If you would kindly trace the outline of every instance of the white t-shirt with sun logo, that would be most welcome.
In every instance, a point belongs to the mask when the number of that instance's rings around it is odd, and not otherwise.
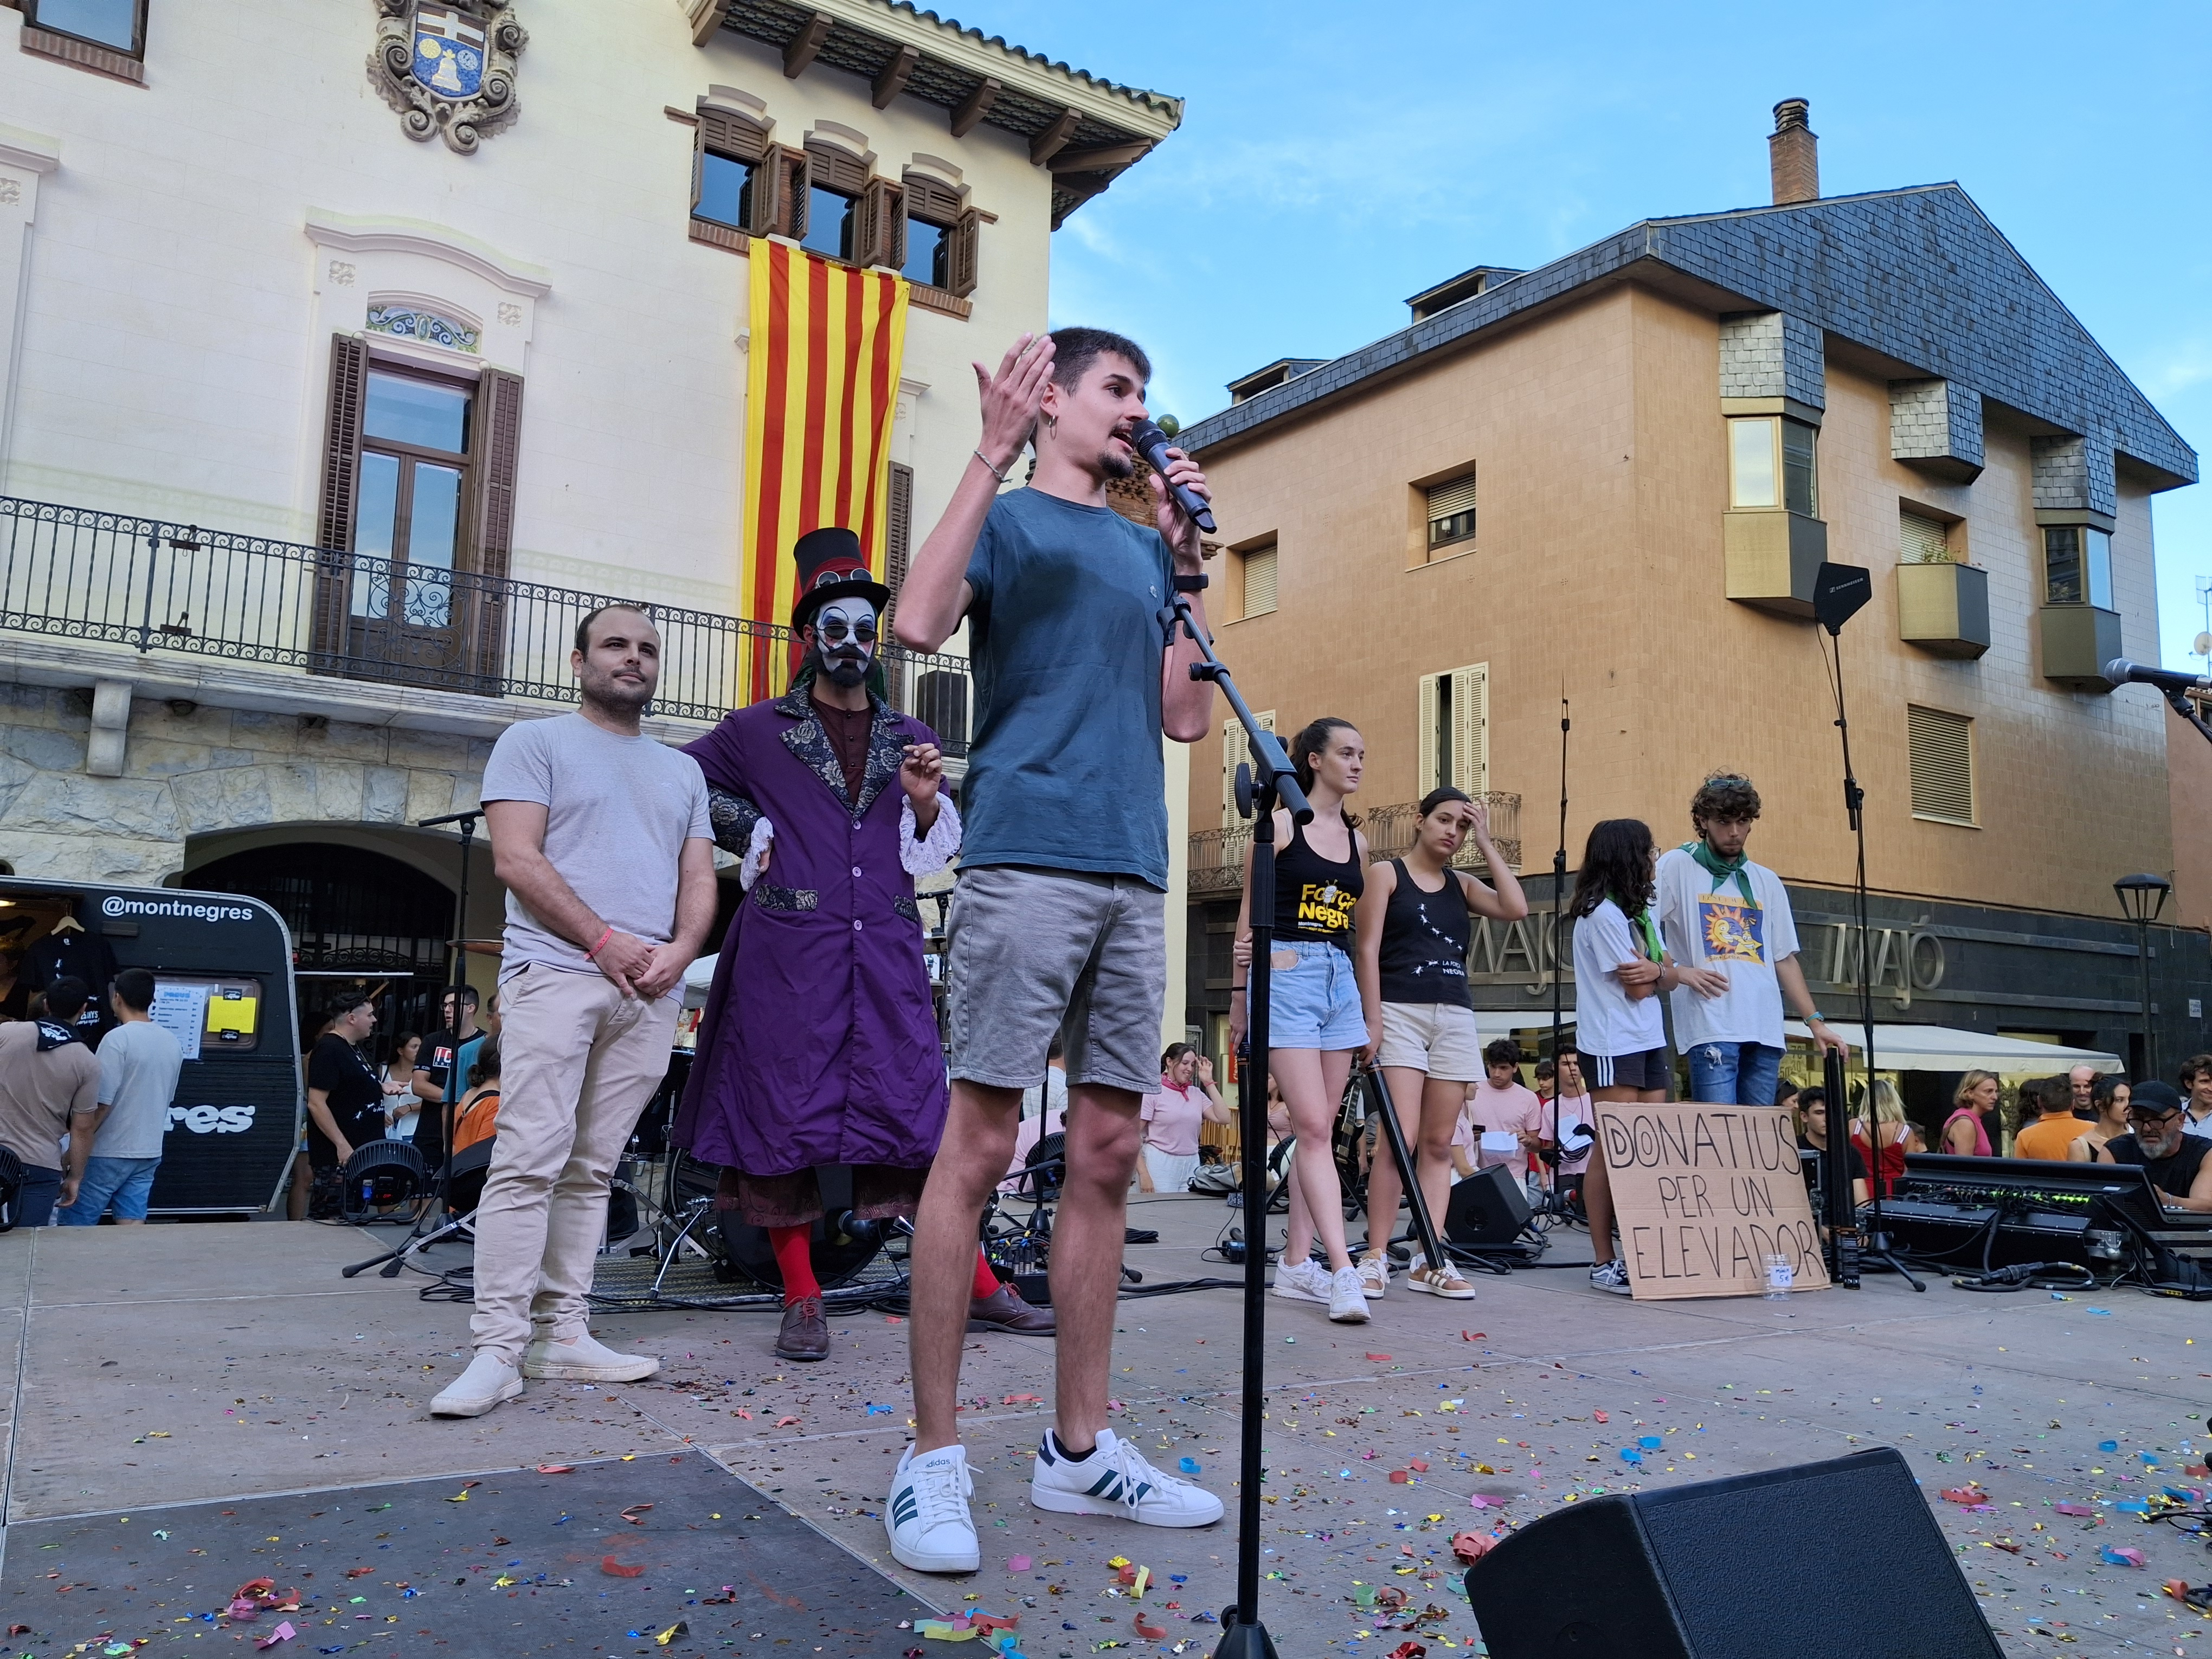
[[[1657,861],[1655,907],[1662,938],[1675,963],[1726,973],[1730,985],[1724,994],[1709,999],[1685,984],[1670,993],[1677,1047],[1683,1048],[1710,1042],[1755,1042],[1778,1048],[1784,1047],[1784,1006],[1774,963],[1797,954],[1800,948],[1787,892],[1776,873],[1753,862],[1746,865],[1753,898],[1747,902],[1735,877],[1717,879],[1679,847],[1663,853]]]

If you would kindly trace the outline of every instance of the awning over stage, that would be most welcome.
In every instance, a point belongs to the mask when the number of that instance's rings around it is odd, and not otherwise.
[[[2005,1074],[2060,1073],[2085,1063],[2102,1073],[2124,1071],[2122,1060],[2108,1053],[1937,1025],[1878,1024],[1875,1024],[1875,1066],[1880,1070],[1956,1072],[1978,1068]],[[1861,1028],[1841,1019],[1831,1019],[1830,1026],[1859,1050]],[[1803,1024],[1791,1019],[1784,1024],[1788,1036],[1808,1043],[1812,1035]]]

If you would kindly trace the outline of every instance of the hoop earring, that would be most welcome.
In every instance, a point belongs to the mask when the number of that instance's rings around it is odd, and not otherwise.
[[[1040,414],[1040,422],[1046,433],[1055,438],[1058,422],[1058,416],[1048,412],[1044,412]]]

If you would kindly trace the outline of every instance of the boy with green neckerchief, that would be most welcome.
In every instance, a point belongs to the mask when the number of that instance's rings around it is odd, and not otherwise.
[[[1671,992],[1675,1042],[1690,1063],[1692,1099],[1718,1104],[1771,1105],[1784,1047],[1784,1006],[1806,1021],[1820,1050],[1847,1051],[1845,1042],[1826,1025],[1810,995],[1798,957],[1799,944],[1786,890],[1775,872],[1749,860],[1743,848],[1761,808],[1759,795],[1747,777],[1718,772],[1706,777],[1690,805],[1697,839],[1662,854],[1656,863],[1655,905],[1664,944],[1677,965],[1680,984]]]

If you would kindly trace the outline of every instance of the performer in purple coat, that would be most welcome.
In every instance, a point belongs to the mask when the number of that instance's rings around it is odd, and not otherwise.
[[[720,1201],[768,1231],[785,1283],[785,1316],[775,1352],[793,1360],[825,1358],[829,1336],[808,1250],[814,1224],[825,1213],[816,1166],[849,1166],[860,1218],[912,1217],[947,1110],[946,1076],[923,956],[914,878],[945,868],[958,850],[959,816],[939,787],[944,769],[934,732],[886,704],[874,647],[887,590],[872,580],[852,531],[823,527],[796,544],[803,593],[791,617],[806,653],[787,694],[733,713],[687,749],[706,775],[716,842],[740,857],[744,896],[720,950],[675,1133],[678,1145],[725,1170]],[[1051,1322],[992,1277],[979,1261],[976,1318],[1016,1330]]]

